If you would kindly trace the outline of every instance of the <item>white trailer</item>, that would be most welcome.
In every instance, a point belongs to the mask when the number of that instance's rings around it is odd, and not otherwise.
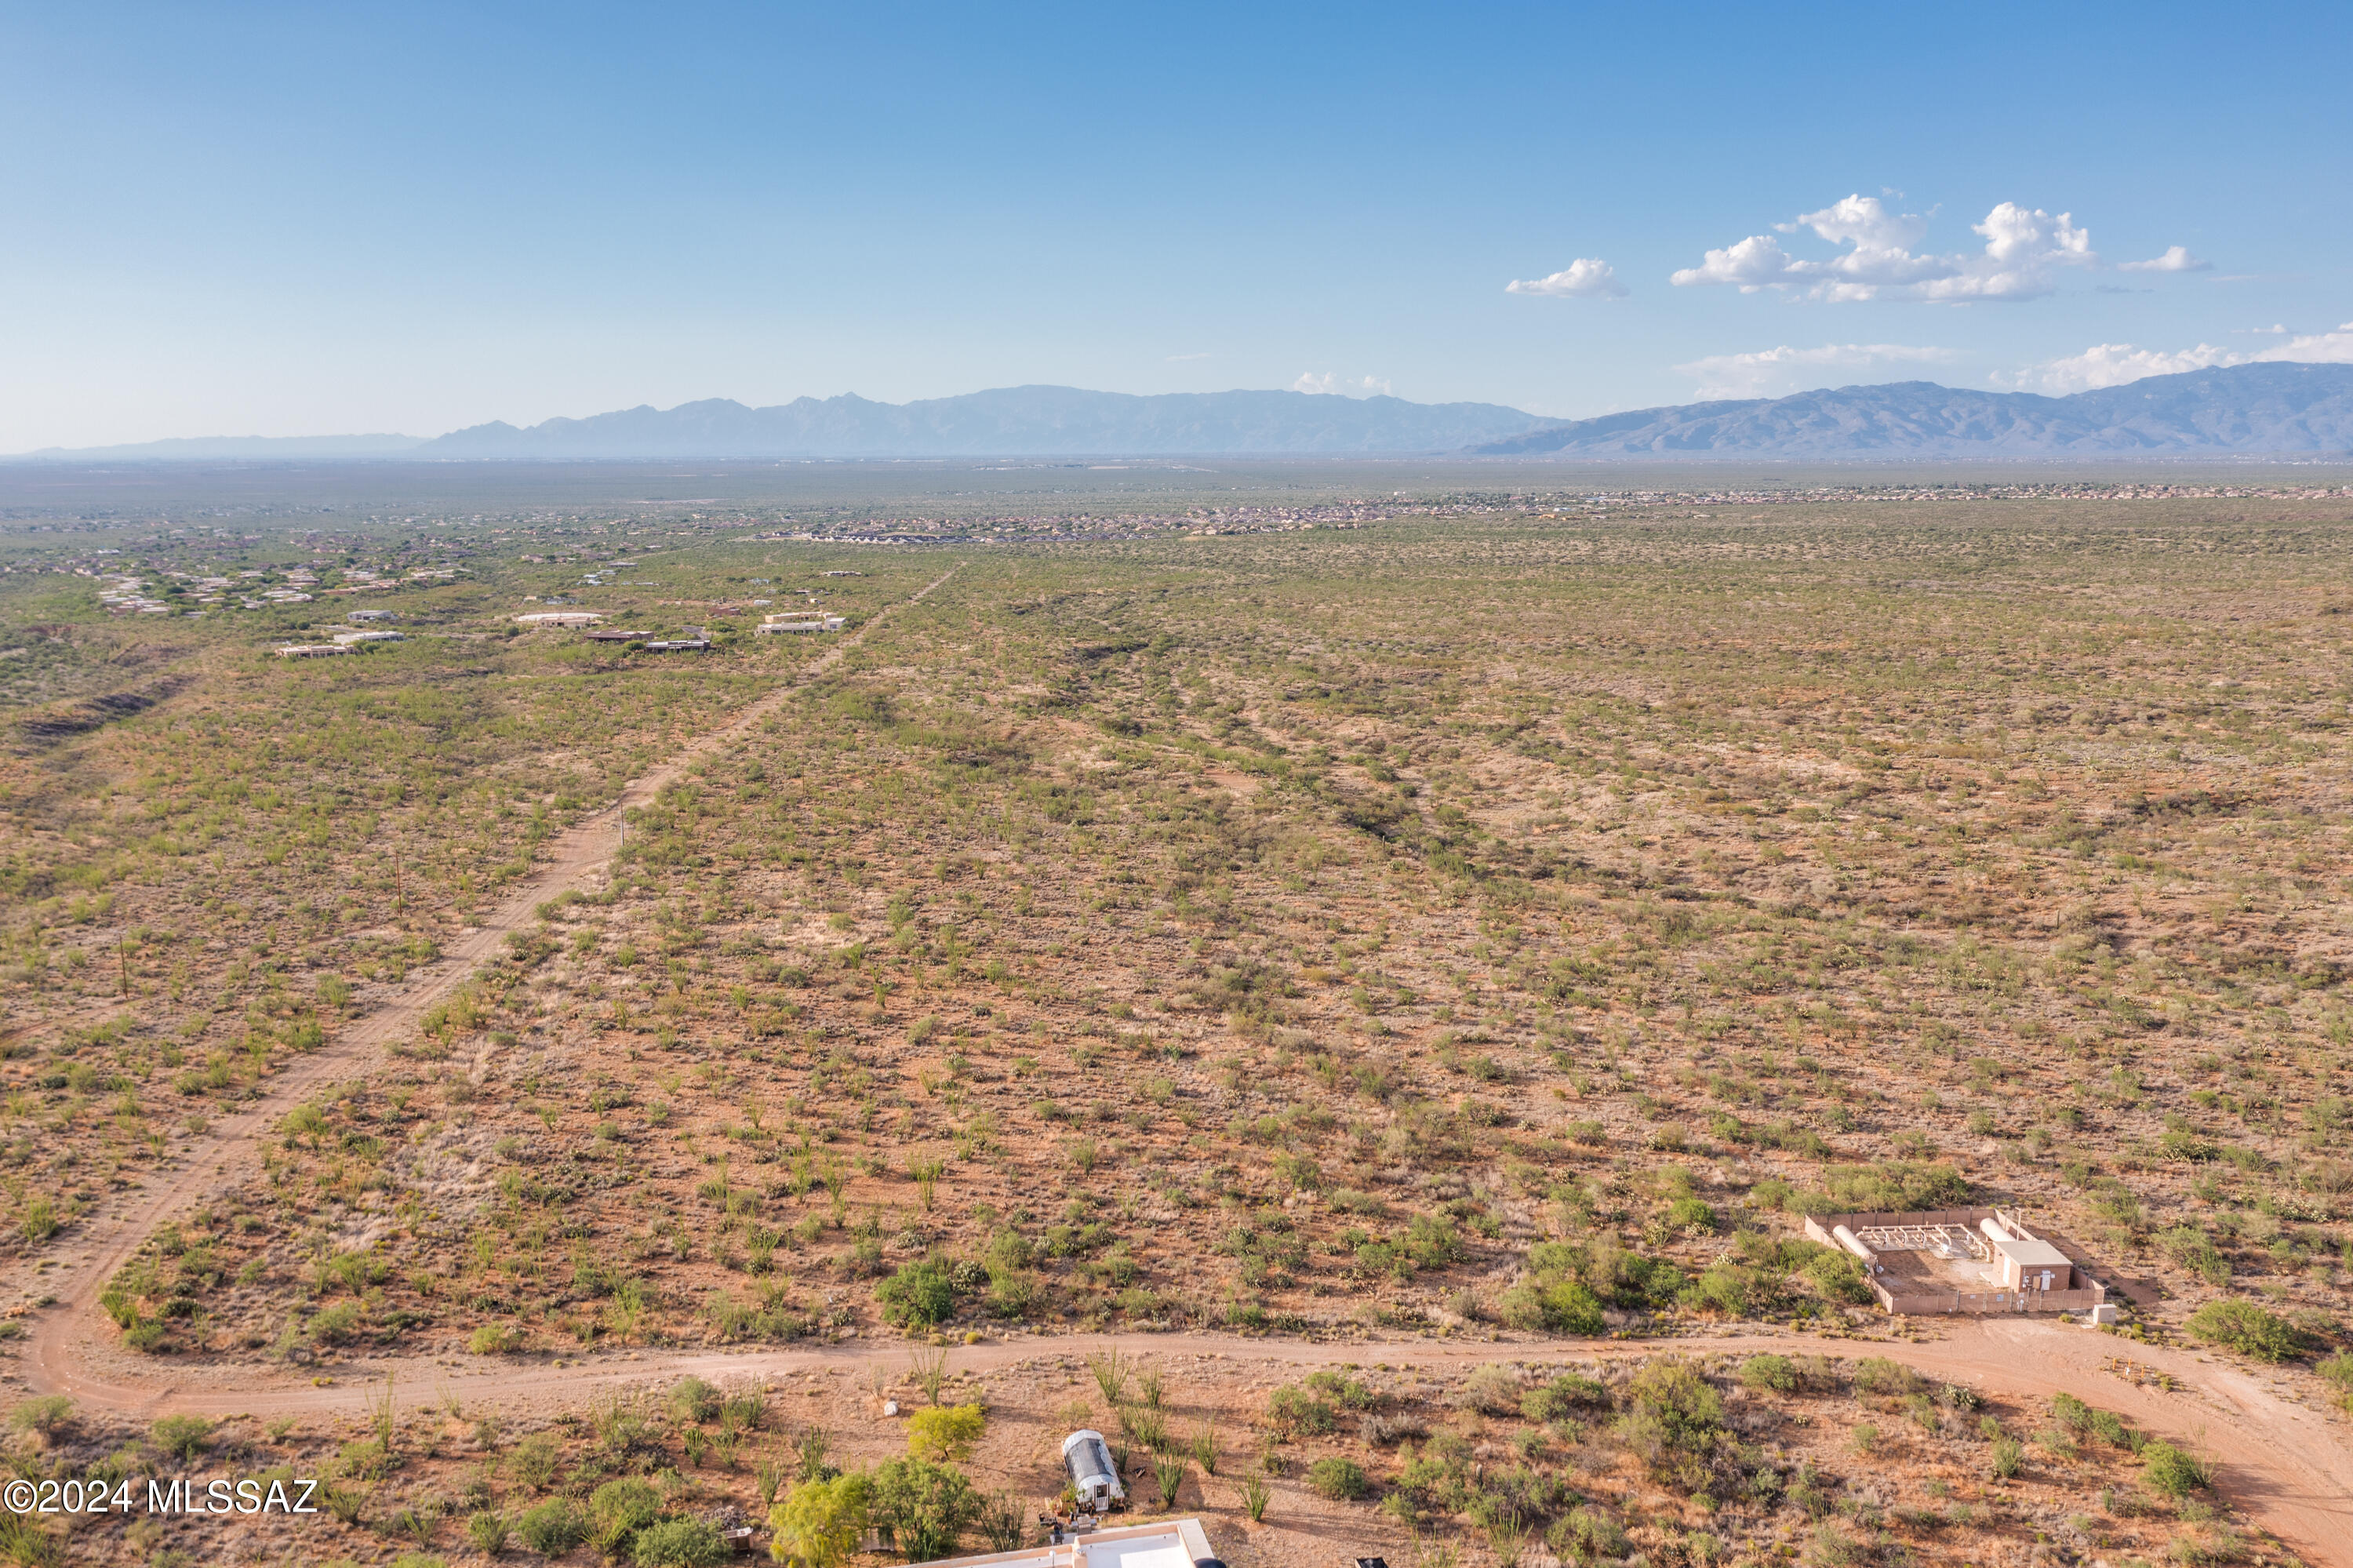
[[[1083,1429],[1068,1435],[1062,1446],[1063,1459],[1077,1496],[1077,1506],[1101,1514],[1125,1503],[1125,1493],[1103,1435],[1092,1429]]]

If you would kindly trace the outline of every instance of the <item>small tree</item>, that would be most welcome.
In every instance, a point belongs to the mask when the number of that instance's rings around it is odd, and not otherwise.
[[[847,1474],[828,1479],[803,1479],[771,1511],[771,1555],[777,1561],[797,1563],[802,1568],[837,1568],[854,1552],[871,1520],[872,1485],[864,1474]]]
[[[873,1473],[872,1521],[891,1531],[899,1550],[914,1563],[942,1557],[951,1552],[977,1514],[980,1499],[967,1478],[957,1469],[927,1460],[911,1457],[886,1462]]]
[[[989,1495],[980,1507],[975,1523],[994,1552],[1012,1552],[1022,1544],[1026,1525],[1022,1505],[1008,1491],[1000,1489]]]
[[[908,1450],[911,1456],[923,1459],[961,1463],[968,1460],[984,1430],[987,1419],[981,1406],[977,1404],[960,1406],[934,1406],[915,1413],[909,1422]]]

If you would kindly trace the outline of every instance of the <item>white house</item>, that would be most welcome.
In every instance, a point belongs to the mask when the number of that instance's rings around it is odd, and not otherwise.
[[[2040,1291],[2064,1290],[2073,1288],[2073,1266],[2071,1260],[2052,1243],[2029,1235],[2013,1234],[1991,1216],[1979,1222],[1979,1228],[1994,1250],[1999,1267],[2000,1283],[2007,1288]]]

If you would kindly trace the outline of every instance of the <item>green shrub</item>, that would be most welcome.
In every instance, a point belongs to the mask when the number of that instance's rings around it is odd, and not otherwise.
[[[2287,1321],[2252,1302],[2240,1299],[2223,1299],[2207,1302],[2189,1316],[2184,1327],[2195,1337],[2252,1358],[2274,1362],[2287,1359],[2298,1350],[2302,1337]]]
[[[878,1284],[876,1295],[888,1321],[903,1328],[926,1328],[946,1320],[954,1311],[956,1292],[952,1277],[941,1264],[928,1259],[902,1265],[892,1277]]]
[[[1665,1213],[1665,1222],[1672,1230],[1700,1234],[1713,1234],[1717,1227],[1717,1220],[1714,1209],[1703,1200],[1694,1196],[1681,1198],[1671,1203]]]
[[[711,1421],[719,1412],[723,1402],[719,1390],[699,1377],[689,1376],[679,1383],[671,1391],[669,1402],[672,1415],[678,1422],[698,1424]]]
[[[1632,1552],[1632,1542],[1617,1520],[1591,1506],[1575,1506],[1546,1532],[1546,1542],[1564,1557],[1587,1559],[1624,1558]]]
[[[1602,1304],[1587,1287],[1574,1279],[1559,1279],[1546,1283],[1524,1283],[1506,1291],[1498,1304],[1498,1314],[1508,1326],[1526,1330],[1588,1336],[1599,1334],[1605,1327]]]
[[[507,1472],[518,1482],[534,1491],[543,1490],[552,1482],[560,1463],[561,1450],[555,1438],[548,1433],[537,1433],[525,1437],[517,1444],[507,1458]]]
[[[1888,1161],[1873,1165],[1830,1169],[1823,1173],[1821,1188],[1807,1195],[1802,1206],[1810,1212],[1900,1211],[1955,1207],[1966,1202],[1970,1193],[1970,1184],[1951,1165]]]
[[[1180,1453],[1159,1456],[1154,1462],[1154,1478],[1161,1509],[1165,1511],[1174,1510],[1189,1467],[1186,1459]]]
[[[2052,1414],[2067,1431],[2093,1436],[2116,1447],[2138,1448],[2142,1442],[2140,1436],[2129,1429],[2116,1413],[2093,1407],[2074,1396],[2062,1393],[2053,1395],[2051,1402]]]
[[[1723,1435],[1722,1401],[1693,1363],[1677,1356],[1663,1356],[1646,1363],[1627,1385],[1627,1413],[1619,1423],[1620,1436],[1647,1465],[1657,1480],[1691,1489],[1705,1479],[1708,1460]]]
[[[310,1336],[319,1343],[331,1346],[343,1345],[358,1335],[363,1325],[364,1308],[358,1301],[345,1301],[322,1309],[313,1315],[306,1327]]]
[[[1920,1393],[1926,1387],[1926,1381],[1913,1369],[1901,1363],[1883,1358],[1864,1358],[1856,1364],[1852,1375],[1853,1387],[1858,1393],[1894,1398]]]
[[[154,1424],[151,1435],[160,1453],[186,1461],[194,1461],[208,1446],[213,1425],[204,1418],[190,1414],[177,1414],[164,1417]]]
[[[638,1530],[632,1543],[629,1559],[638,1568],[715,1568],[732,1556],[730,1545],[716,1526],[699,1519],[681,1518],[657,1521]]]
[[[532,1550],[548,1557],[559,1557],[587,1538],[587,1522],[579,1507],[570,1499],[558,1497],[537,1505],[522,1513],[517,1523],[517,1532]]]
[[[1268,1417],[1279,1436],[1324,1436],[1334,1430],[1339,1418],[1334,1405],[1306,1389],[1287,1386],[1275,1389],[1269,1398]]]
[[[1820,1298],[1831,1302],[1857,1304],[1872,1300],[1872,1294],[1861,1260],[1841,1249],[1820,1249],[1805,1263],[1801,1274]]]
[[[2194,1226],[2185,1224],[2168,1230],[2158,1238],[2167,1252],[2178,1265],[2209,1285],[2221,1287],[2228,1284],[2232,1272],[2228,1260],[2222,1255],[2207,1233]]]
[[[1499,1362],[1488,1362],[1474,1368],[1464,1382],[1462,1394],[1464,1403],[1476,1409],[1491,1414],[1508,1414],[1520,1408],[1523,1399],[1523,1382],[1516,1370]]]
[[[521,1349],[522,1336],[520,1330],[507,1324],[486,1323],[477,1328],[469,1338],[468,1349],[470,1353],[480,1355],[507,1353]]]
[[[58,1432],[71,1421],[72,1401],[62,1394],[29,1398],[16,1405],[10,1414],[9,1425],[16,1431],[36,1431],[47,1436]]]
[[[472,1514],[467,1520],[466,1532],[470,1541],[484,1556],[495,1558],[504,1551],[511,1533],[511,1526],[503,1516],[494,1511],[483,1510]]]
[[[611,1555],[626,1555],[637,1531],[653,1523],[661,1515],[661,1496],[650,1482],[633,1477],[609,1481],[596,1488],[590,1497],[588,1510],[595,1541]]]
[[[2143,1451],[2144,1478],[2153,1490],[2177,1501],[2188,1497],[2190,1492],[2211,1487],[2213,1470],[2210,1463],[2164,1441],[2150,1443]]]
[[[1363,1498],[1370,1489],[1369,1480],[1362,1467],[1352,1460],[1338,1457],[1329,1457],[1314,1461],[1307,1474],[1308,1484],[1317,1494],[1333,1500],[1348,1501]]]
[[[1770,1287],[1754,1268],[1735,1262],[1724,1261],[1708,1267],[1684,1293],[1687,1305],[1711,1308],[1736,1318],[1747,1316],[1757,1302],[1769,1294]]]
[[[1526,1393],[1522,1401],[1522,1414],[1531,1421],[1550,1422],[1570,1418],[1580,1407],[1607,1407],[1609,1403],[1609,1390],[1598,1381],[1570,1372]]]
[[[1787,1393],[1796,1390],[1799,1380],[1795,1363],[1784,1356],[1767,1353],[1750,1357],[1744,1361],[1739,1369],[1740,1382],[1748,1388]]]

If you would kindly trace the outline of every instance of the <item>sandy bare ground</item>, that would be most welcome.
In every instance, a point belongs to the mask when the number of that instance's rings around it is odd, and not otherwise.
[[[1264,1367],[1373,1361],[1426,1366],[1502,1359],[1535,1361],[1686,1351],[1772,1350],[1889,1356],[1936,1377],[2012,1398],[2039,1399],[2063,1391],[2122,1414],[2147,1430],[2203,1449],[2219,1463],[2221,1487],[2255,1519],[2314,1563],[2353,1562],[2353,1458],[2339,1422],[2237,1365],[2190,1351],[2144,1345],[2046,1320],[1991,1319],[1934,1324],[1927,1342],[1858,1342],[1766,1331],[1653,1341],[1501,1340],[1472,1344],[1369,1339],[1343,1345],[1196,1335],[1020,1336],[955,1351],[956,1365],[976,1372],[1113,1345],[1139,1353],[1193,1354]],[[623,811],[650,800],[694,762],[745,736],[805,683],[834,665],[888,610],[805,671],[627,789],[614,807],[562,835],[548,863],[394,1000],[276,1079],[265,1097],[217,1123],[126,1209],[84,1221],[49,1274],[19,1266],[17,1289],[49,1293],[54,1303],[36,1313],[20,1370],[32,1392],[66,1393],[91,1409],[134,1413],[359,1415],[363,1393],[268,1366],[142,1361],[119,1350],[94,1308],[100,1289],[153,1229],[248,1178],[261,1138],[315,1087],[364,1071],[515,930],[530,926],[538,903],[598,879],[619,844]],[[687,1352],[603,1352],[561,1368],[538,1356],[460,1366],[426,1357],[375,1359],[364,1372],[494,1409],[575,1406],[599,1390],[697,1375],[714,1382],[905,1364],[905,1347],[856,1340],[838,1345]],[[2171,1393],[2111,1369],[2123,1356],[2180,1384]],[[919,600],[947,581],[951,570],[906,601]]]

